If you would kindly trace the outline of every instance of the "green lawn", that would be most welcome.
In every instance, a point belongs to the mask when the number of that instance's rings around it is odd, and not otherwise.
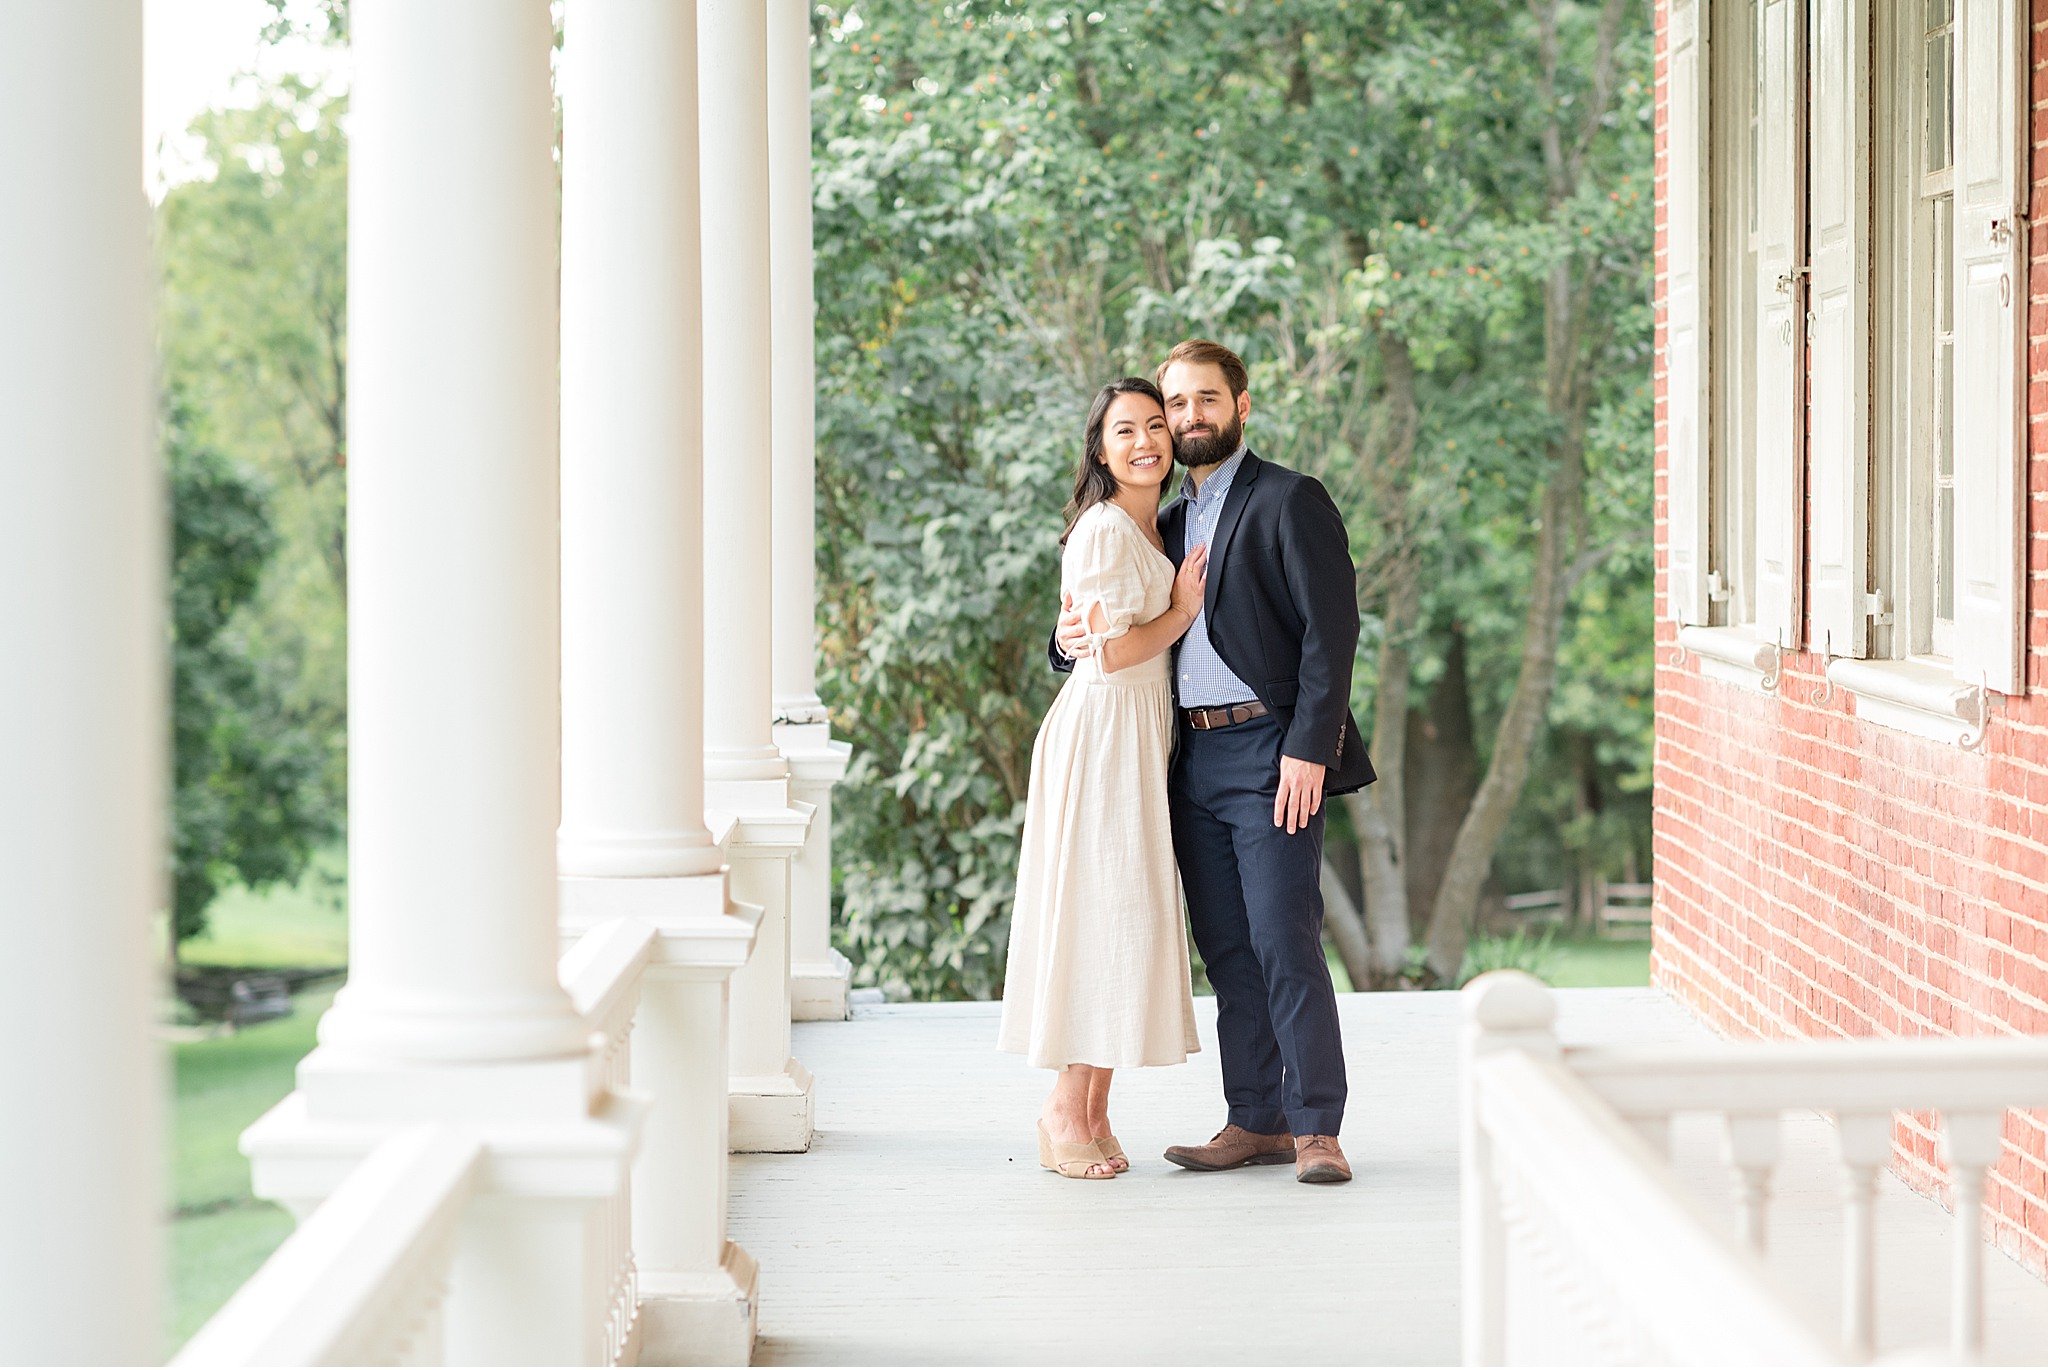
[[[178,1043],[173,1048],[175,1091],[172,1128],[174,1216],[171,1233],[171,1339],[181,1345],[263,1261],[293,1227],[286,1213],[251,1196],[247,1161],[236,1150],[240,1132],[293,1089],[293,1068],[314,1043],[314,1025],[334,995],[331,988],[300,995],[292,1016],[209,1041]]]
[[[1611,939],[1585,934],[1572,934],[1558,928],[1523,928],[1508,936],[1489,936],[1475,939],[1468,950],[1463,977],[1469,979],[1487,970],[1514,969],[1529,973],[1557,988],[1641,987],[1650,984],[1650,944],[1649,938]]]
[[[1650,983],[1650,939],[1646,937],[1622,940],[1581,937],[1554,941],[1551,945],[1550,973],[1543,978],[1556,988],[1645,987]]]
[[[340,846],[319,853],[304,877],[294,886],[258,893],[239,887],[224,890],[210,907],[208,932],[182,944],[180,959],[195,965],[308,967],[343,965],[347,949],[344,890],[345,856]]]
[[[194,1334],[261,1265],[291,1233],[295,1223],[285,1211],[267,1204],[253,1204],[176,1220],[170,1231],[170,1257],[172,1264],[170,1324],[165,1352],[166,1360]]]
[[[291,1016],[226,1036],[172,1046],[175,1085],[172,1128],[169,1349],[180,1346],[280,1244],[294,1226],[288,1214],[250,1194],[248,1163],[236,1148],[240,1132],[293,1089],[295,1064],[313,1047],[315,1024],[335,994],[332,982],[298,995]],[[346,952],[346,921],[338,895],[343,858],[339,849],[323,854],[297,886],[258,894],[240,888],[224,892],[213,906],[208,934],[181,947],[182,958],[190,964],[297,967],[342,966]]]
[[[1643,987],[1650,983],[1650,939],[1611,940],[1590,936],[1570,937],[1554,936],[1546,943],[1539,937],[1527,938],[1511,952],[1504,952],[1508,939],[1490,939],[1475,949],[1480,969],[1494,968],[1505,963],[1531,972],[1556,988]],[[1337,992],[1349,992],[1354,987],[1334,949],[1325,944],[1326,957]]]

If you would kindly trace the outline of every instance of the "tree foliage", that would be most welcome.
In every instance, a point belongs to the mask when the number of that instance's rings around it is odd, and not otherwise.
[[[234,880],[255,888],[298,879],[315,850],[338,832],[338,811],[324,782],[325,748],[287,701],[287,685],[248,639],[247,614],[280,542],[262,480],[194,440],[182,407],[174,406],[165,424],[172,523],[173,779],[171,822],[174,945],[205,930],[207,910],[220,887]]]
[[[1031,743],[1056,684],[1041,654],[1057,596],[1057,536],[1087,399],[1105,379],[1148,371],[1171,342],[1195,332],[1230,342],[1252,365],[1254,445],[1325,480],[1346,511],[1365,622],[1355,695],[1388,779],[1333,811],[1326,883],[1355,980],[1385,984],[1412,967],[1411,942],[1424,938],[1443,979],[1479,912],[1478,879],[1522,887],[1625,874],[1646,863],[1649,730],[1650,15],[1642,0],[1094,0],[873,0],[814,5],[821,687],[858,758],[836,801],[840,939],[868,981],[919,995],[984,995],[998,990]],[[323,742],[322,786],[338,810],[343,756],[345,103],[289,80],[200,124],[215,176],[174,189],[162,209],[166,372],[187,405],[181,439],[260,479],[277,548],[226,629],[285,712]],[[278,31],[343,38],[347,5],[273,3]],[[1462,793],[1421,784],[1410,807],[1405,781],[1464,775]]]
[[[342,101],[288,78],[261,89],[250,107],[210,111],[194,122],[213,174],[172,188],[159,209],[161,365],[176,403],[166,432],[179,550],[173,576],[177,610],[175,930],[181,941],[201,931],[212,894],[230,879],[253,885],[296,878],[311,847],[338,836],[345,797],[345,145]]]
[[[1366,623],[1356,694],[1365,717],[1390,693],[1389,736],[1435,685],[1451,633],[1468,642],[1481,765],[1512,826],[1465,842],[1480,864],[1551,884],[1640,840],[1648,717],[1649,9],[1641,4],[1490,0],[1449,7],[1390,0],[1106,0],[1081,8],[1029,0],[891,1],[816,7],[821,508],[825,689],[861,757],[838,802],[843,937],[867,978],[922,993],[979,994],[997,990],[1030,740],[1055,684],[1041,658],[1056,593],[1058,522],[1087,398],[1105,379],[1150,368],[1178,337],[1212,335],[1240,349],[1252,367],[1254,446],[1324,479],[1346,509]],[[1376,810],[1352,804],[1332,827],[1338,883],[1363,896]],[[1534,718],[1514,776],[1490,746],[1501,719]],[[1402,967],[1432,910],[1418,909],[1377,954]],[[1551,723],[1590,745],[1591,779],[1552,743]],[[1581,815],[1587,785],[1617,800],[1600,834]],[[1389,827],[1379,849],[1397,873],[1401,841]]]

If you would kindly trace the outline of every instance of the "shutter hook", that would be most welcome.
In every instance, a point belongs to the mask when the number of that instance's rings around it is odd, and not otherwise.
[[[1980,684],[1967,691],[1958,710],[1967,727],[1957,741],[1966,750],[1980,750],[1987,734],[1990,709],[1990,693],[1988,689],[1988,667],[1980,667]]]
[[[1827,664],[1832,658],[1832,633],[1831,629],[1824,629],[1823,644],[1821,652],[1822,680],[1822,688],[1808,692],[1809,703],[1816,706],[1824,706],[1831,702],[1834,684],[1832,677],[1827,674]]]

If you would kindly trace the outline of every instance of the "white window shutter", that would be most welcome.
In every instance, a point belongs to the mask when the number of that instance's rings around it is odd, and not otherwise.
[[[1868,0],[1813,0],[1810,200],[1811,242],[1811,413],[1809,538],[1811,645],[1837,656],[1864,656],[1868,637],[1870,230],[1869,62],[1870,46]]]
[[[2027,203],[2023,98],[2030,40],[2017,0],[1963,0],[1957,5],[1955,56],[1957,150],[1954,375],[1955,527],[1955,672],[1960,680],[2010,694],[2024,691],[2025,548],[2024,411],[2024,208]]]
[[[1679,624],[1704,624],[1708,621],[1709,397],[1708,318],[1709,250],[1707,176],[1710,167],[1708,101],[1708,0],[1674,0],[1669,20],[1667,232],[1666,332],[1667,468],[1667,568],[1670,611]]]
[[[1803,417],[1798,408],[1803,331],[1795,273],[1800,259],[1801,202],[1799,189],[1804,159],[1805,84],[1796,61],[1800,46],[1804,0],[1763,0],[1761,54],[1758,290],[1755,395],[1756,419],[1755,600],[1757,633],[1782,647],[1798,646],[1801,579],[1802,516],[1799,465]]]

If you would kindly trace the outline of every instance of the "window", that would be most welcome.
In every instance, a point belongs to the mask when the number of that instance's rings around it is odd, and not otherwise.
[[[1955,648],[1955,580],[1956,482],[1954,416],[1955,336],[1955,106],[1953,95],[1955,0],[1919,0],[1881,21],[1877,42],[1893,68],[1876,121],[1891,152],[1877,166],[1879,282],[1876,321],[1879,354],[1893,359],[1877,404],[1871,582],[1875,601],[1872,657],[1953,659]]]
[[[1853,663],[1858,698],[1910,677],[1912,706],[1974,694],[2023,690],[2024,545],[2023,214],[2028,199],[2026,126],[2030,25],[2022,0],[1670,0],[1667,22],[1666,529],[1671,607],[1684,642],[1724,661],[1744,661],[1753,648],[1804,648]]]
[[[1707,455],[1709,475],[1707,622],[1722,626],[1754,623],[1755,363],[1757,352],[1759,217],[1758,204],[1762,90],[1759,55],[1761,6],[1754,0],[1718,5],[1711,51],[1724,59],[1713,62],[1710,158],[1711,305],[1709,383],[1713,406]]]
[[[1795,645],[1800,558],[1797,482],[1802,443],[1800,358],[1806,349],[1803,295],[1806,93],[1799,74],[1805,0],[1672,0],[1668,60],[1669,160],[1666,178],[1667,584],[1684,645],[1699,651],[1717,673],[1768,689],[1776,683],[1780,648]]]
[[[1927,0],[1921,35],[1920,126],[1924,143],[1915,223],[1929,243],[1926,272],[1916,283],[1918,292],[1931,298],[1926,330],[1912,339],[1916,368],[1934,396],[1928,445],[1932,456],[1928,498],[1913,500],[1916,510],[1931,508],[1933,527],[1920,530],[1930,539],[1931,556],[1923,563],[1932,582],[1928,600],[1929,651],[1946,658],[1953,654],[1954,604],[1955,477],[1952,422],[1954,338],[1953,298],[1954,116],[1951,79],[1953,52],[1953,0]]]

